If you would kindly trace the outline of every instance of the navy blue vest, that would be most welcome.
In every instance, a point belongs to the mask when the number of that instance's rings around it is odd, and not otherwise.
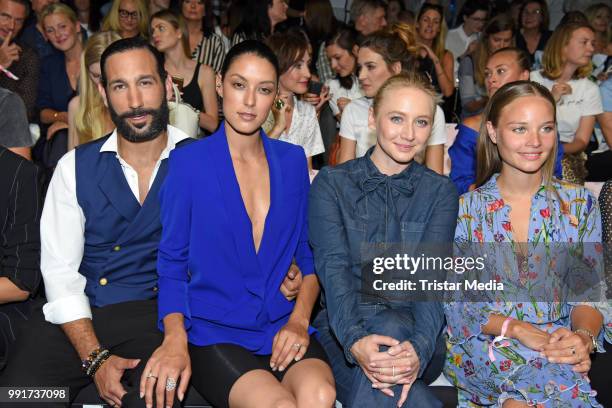
[[[101,146],[105,143],[109,135],[93,142],[79,146],[76,150],[76,193],[78,202],[84,213],[85,219],[84,237],[85,241],[83,257],[79,271],[87,280],[85,291],[92,306],[100,307],[111,304],[129,301],[152,299],[157,296],[157,273],[156,269],[158,246],[161,234],[160,210],[159,206],[158,193],[167,173],[167,158],[162,161],[155,179],[142,207],[130,189],[115,152],[100,152]]]

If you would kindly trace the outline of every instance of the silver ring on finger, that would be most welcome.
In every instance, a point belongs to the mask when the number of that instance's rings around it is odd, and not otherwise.
[[[151,378],[154,378],[156,381],[158,377],[152,374],[154,373],[150,372],[149,372],[146,377],[147,380]]]
[[[296,343],[291,346],[297,350],[298,350],[303,346],[299,343]]]
[[[177,384],[175,379],[171,377],[168,377],[166,381],[166,388],[165,386],[166,391],[171,391],[175,389]]]

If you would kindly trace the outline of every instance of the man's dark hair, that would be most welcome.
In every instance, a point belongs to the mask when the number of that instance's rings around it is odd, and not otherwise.
[[[110,44],[103,52],[100,61],[101,75],[100,80],[105,89],[107,85],[106,68],[106,60],[114,54],[125,52],[131,50],[144,49],[148,51],[153,55],[156,62],[157,70],[161,80],[162,84],[166,81],[167,74],[164,67],[164,59],[163,55],[147,42],[147,40],[137,36],[138,37],[127,38],[116,41]]]
[[[491,11],[489,4],[486,0],[470,0],[465,3],[461,10],[460,16],[464,18],[459,20],[463,23],[463,19],[467,18],[467,17],[471,16],[478,11],[485,11],[489,15]]]
[[[26,10],[26,18],[28,17],[31,11],[31,7],[30,2],[29,0],[7,0],[24,6]]]
[[[246,40],[233,46],[226,55],[220,74],[223,80],[227,72],[235,60],[242,55],[247,54],[253,54],[268,61],[274,68],[277,79],[280,75],[280,71],[278,59],[269,46],[260,41],[254,40]]]
[[[355,22],[359,16],[367,12],[372,11],[378,8],[382,8],[386,10],[387,4],[386,0],[353,0],[350,9],[350,13],[351,21]]]

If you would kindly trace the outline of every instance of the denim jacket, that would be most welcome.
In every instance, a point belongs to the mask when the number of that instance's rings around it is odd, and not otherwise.
[[[449,243],[453,240],[458,210],[458,194],[452,181],[413,161],[402,173],[391,176],[381,174],[370,158],[373,147],[364,156],[333,168],[327,167],[321,170],[312,184],[309,197],[309,237],[313,250],[316,272],[320,280],[323,294],[322,303],[327,312],[330,326],[343,348],[347,361],[356,363],[350,350],[355,342],[369,334],[360,308],[365,302],[361,292],[362,244],[415,242],[438,243]],[[444,316],[441,304],[432,302],[425,313],[421,306],[412,311],[418,310],[415,338],[410,339],[424,367],[433,353],[436,339],[444,324]],[[411,308],[405,304],[387,306],[412,312]]]

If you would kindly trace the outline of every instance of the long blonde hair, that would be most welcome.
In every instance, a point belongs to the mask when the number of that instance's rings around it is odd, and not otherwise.
[[[495,129],[498,125],[503,109],[518,98],[526,96],[539,96],[545,98],[550,104],[553,110],[553,118],[556,118],[556,105],[550,91],[546,88],[538,83],[525,80],[507,83],[497,90],[489,100],[484,111],[477,143],[477,164],[476,187],[479,187],[486,183],[495,173],[499,173],[502,168],[502,160],[499,154],[497,145],[492,142],[487,131],[487,122],[490,122]],[[558,146],[557,138],[555,138],[554,148],[544,163],[542,170],[544,184],[548,190],[552,190],[552,180],[554,173],[554,169]]]
[[[548,41],[543,53],[541,74],[552,80],[556,80],[561,76],[565,62],[563,54],[563,50],[567,45],[571,39],[573,33],[579,29],[584,28],[594,31],[590,25],[582,23],[573,22],[562,25],[555,30]],[[592,71],[592,64],[589,60],[589,63],[577,69],[573,77],[574,79],[578,79],[588,77]]]
[[[121,31],[119,20],[119,8],[122,0],[114,0],[108,14],[105,18],[102,25],[102,31],[114,31],[118,33]],[[135,3],[139,16],[139,24],[138,24],[140,35],[144,38],[148,38],[148,29],[149,19],[148,6],[146,2],[142,0],[129,0]]]
[[[88,69],[92,64],[99,63],[103,52],[111,43],[121,38],[115,31],[108,31],[95,34],[90,37],[81,56],[79,84],[79,105],[75,117],[75,126],[80,144],[96,139],[104,135],[105,125],[110,118],[108,109],[104,104],[103,100],[96,85],[89,76]]]

